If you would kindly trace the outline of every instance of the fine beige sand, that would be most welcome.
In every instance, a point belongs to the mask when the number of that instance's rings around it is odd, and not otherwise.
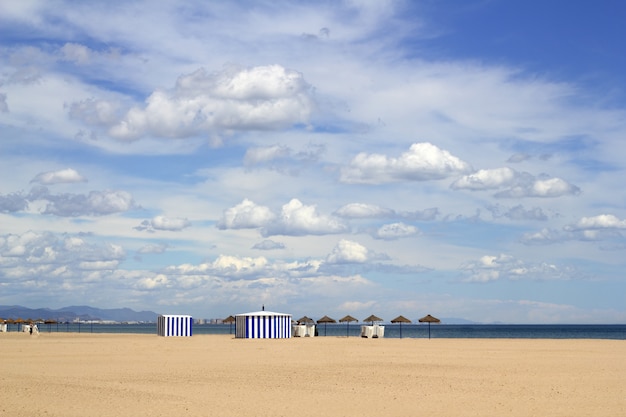
[[[36,336],[20,333],[0,333],[0,415],[9,417],[34,416],[117,416],[273,416],[430,416],[564,416],[626,416],[626,341],[612,340],[410,339],[372,339],[332,337],[251,340],[219,335],[195,335],[190,338],[165,338],[154,335],[45,333]]]

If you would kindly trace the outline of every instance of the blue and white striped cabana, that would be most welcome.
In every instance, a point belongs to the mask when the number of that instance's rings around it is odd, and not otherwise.
[[[193,320],[191,315],[159,315],[157,323],[157,332],[159,336],[192,336]]]
[[[291,338],[291,325],[292,315],[267,311],[260,311],[235,315],[236,323],[236,338]]]

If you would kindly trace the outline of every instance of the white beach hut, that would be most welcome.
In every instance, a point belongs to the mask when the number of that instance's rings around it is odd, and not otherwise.
[[[236,338],[291,338],[291,325],[292,315],[288,314],[264,311],[253,312],[235,315],[236,323]]]
[[[157,335],[166,337],[173,336],[179,336],[188,337],[192,336],[193,324],[192,316],[188,315],[159,315],[157,323]]]

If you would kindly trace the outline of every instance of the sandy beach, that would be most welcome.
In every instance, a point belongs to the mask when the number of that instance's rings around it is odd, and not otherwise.
[[[626,342],[617,340],[437,339],[372,339],[332,337],[278,339],[236,339],[227,335],[198,335],[188,338],[165,338],[154,335],[45,333],[36,336],[20,333],[1,333],[0,385],[1,389],[0,415],[9,417],[56,416],[62,417],[79,416],[273,416],[525,416],[626,416]]]

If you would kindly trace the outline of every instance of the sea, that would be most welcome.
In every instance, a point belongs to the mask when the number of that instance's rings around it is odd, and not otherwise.
[[[626,324],[597,325],[593,324],[577,325],[572,324],[564,325],[548,324],[544,325],[512,324],[433,324],[384,324],[384,338],[498,338],[521,339],[603,339],[626,340]],[[71,323],[59,323],[55,324],[39,324],[40,332],[108,333],[157,334],[157,323],[124,324]],[[361,324],[317,324],[317,335],[321,337],[360,337],[361,331]],[[193,334],[235,335],[235,324],[193,324]],[[17,331],[17,325],[13,324],[8,331]]]

